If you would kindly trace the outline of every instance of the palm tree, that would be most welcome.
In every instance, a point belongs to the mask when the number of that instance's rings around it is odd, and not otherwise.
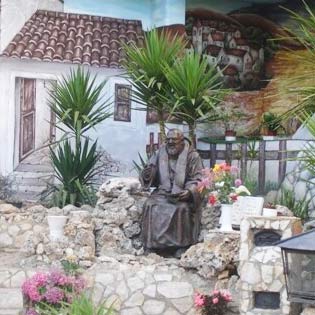
[[[173,37],[169,32],[163,31],[159,32],[155,29],[145,33],[144,43],[144,47],[138,47],[134,44],[128,45],[124,44],[124,48],[126,53],[126,60],[123,65],[127,72],[128,78],[134,86],[133,95],[135,100],[149,109],[157,112],[162,140],[165,140],[165,123],[164,116],[168,109],[165,104],[164,99],[160,97],[160,93],[165,89],[165,85],[169,83],[166,79],[163,65],[167,65],[171,67],[179,54],[184,51],[184,43],[181,37],[174,35]]]
[[[169,103],[169,108],[173,107],[170,113],[182,121],[186,122],[189,128],[189,138],[194,144],[196,123],[209,121],[215,114],[213,108],[222,101],[228,90],[222,89],[222,77],[214,66],[209,65],[206,59],[195,53],[193,54],[187,54],[182,58],[177,60],[172,66],[164,63],[164,71],[170,87],[168,93],[163,93],[166,97],[165,101]]]

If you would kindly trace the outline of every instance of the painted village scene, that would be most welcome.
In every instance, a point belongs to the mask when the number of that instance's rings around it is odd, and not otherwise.
[[[315,0],[309,0],[30,0],[0,0],[0,315],[315,315]]]

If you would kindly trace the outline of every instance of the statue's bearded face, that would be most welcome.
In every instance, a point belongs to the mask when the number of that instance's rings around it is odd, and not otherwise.
[[[184,139],[183,135],[176,132],[171,131],[167,134],[166,143],[166,147],[167,151],[170,156],[178,156],[182,151],[184,147]]]

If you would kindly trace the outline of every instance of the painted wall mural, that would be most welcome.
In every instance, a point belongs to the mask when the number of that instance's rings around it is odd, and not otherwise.
[[[293,27],[293,22],[285,8],[295,12],[303,12],[303,3],[299,0],[224,0],[217,1],[208,0],[186,0],[186,30],[189,40],[188,49],[196,51],[201,54],[205,55],[210,65],[217,65],[224,77],[225,86],[236,90],[226,99],[225,106],[237,106],[253,118],[239,124],[239,134],[255,132],[260,122],[260,118],[264,112],[271,110],[278,113],[284,112],[295,104],[297,100],[280,94],[282,76],[289,76],[292,71],[297,71],[302,66],[289,64],[283,58],[285,54],[284,46],[293,49],[302,49],[296,42],[289,40],[279,42],[274,39],[288,35],[282,27]],[[298,125],[292,121],[288,123],[287,134],[295,131]],[[306,1],[311,7],[315,8],[315,0]]]
[[[123,0],[118,1],[112,0],[93,0],[93,6],[90,0],[65,0],[65,11],[70,12],[90,14],[95,15],[99,15],[118,18],[133,19],[141,20],[143,25],[143,29],[146,30],[156,26],[156,27],[174,24],[185,24],[185,0],[135,0],[137,1]]]
[[[269,65],[280,45],[274,39],[283,33],[282,26],[288,22],[289,18],[287,13],[280,5],[290,9],[301,10],[301,1],[262,0],[250,1],[229,1],[225,0],[218,2],[207,1],[203,0],[195,1],[187,0],[186,23],[186,30],[190,41],[189,48],[205,55],[211,65],[218,65],[221,70],[227,87],[239,90],[257,90],[267,85],[268,81],[272,76]]]

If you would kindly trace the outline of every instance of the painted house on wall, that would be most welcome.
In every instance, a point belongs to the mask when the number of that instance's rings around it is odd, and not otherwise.
[[[10,37],[3,35],[1,45],[3,49],[0,60],[0,87],[2,96],[0,102],[0,133],[4,136],[0,137],[0,174],[13,176],[16,182],[15,188],[24,191],[39,191],[43,188],[31,178],[41,176],[46,179],[52,172],[51,166],[47,162],[47,150],[38,150],[54,139],[56,135],[51,123],[53,118],[47,103],[48,90],[52,81],[57,80],[63,75],[69,73],[70,69],[81,66],[89,70],[92,75],[98,74],[98,80],[107,80],[105,91],[107,97],[112,97],[114,115],[101,125],[91,136],[98,137],[100,146],[114,158],[124,162],[132,156],[136,157],[140,148],[144,148],[147,141],[147,132],[144,112],[131,112],[131,101],[119,96],[128,94],[130,83],[122,77],[123,71],[121,67],[123,56],[120,41],[129,43],[133,42],[140,46],[143,46],[143,33],[141,21],[110,18],[79,14],[62,13],[62,3],[56,0],[55,3],[46,3],[60,11],[35,10],[35,13],[25,17],[24,25],[11,34],[11,41],[5,40]],[[9,19],[10,12],[5,5],[1,10],[2,34],[8,29],[3,22]],[[127,172],[130,165],[126,165]]]
[[[140,20],[116,18],[68,12],[63,12],[63,3],[58,0],[31,1],[26,4],[17,0],[11,0],[10,5],[2,2],[1,23],[0,87],[2,96],[0,102],[0,134],[5,136],[0,137],[0,175],[10,175],[14,182],[14,189],[32,194],[43,189],[43,181],[37,180],[38,176],[45,180],[51,177],[52,171],[45,146],[59,136],[53,126],[54,119],[47,102],[49,89],[52,83],[79,66],[88,70],[100,81],[107,80],[104,91],[106,97],[111,97],[113,116],[101,124],[89,134],[93,139],[97,138],[100,148],[109,154],[113,160],[120,162],[120,173],[125,174],[132,172],[132,159],[137,160],[139,152],[143,154],[148,143],[150,133],[158,134],[158,124],[146,124],[146,112],[131,110],[140,106],[131,101],[129,90],[131,86],[124,76],[124,71],[121,67],[124,55],[120,42],[133,43],[139,46],[143,45],[143,27]],[[15,19],[16,24],[12,26],[10,21]]]

